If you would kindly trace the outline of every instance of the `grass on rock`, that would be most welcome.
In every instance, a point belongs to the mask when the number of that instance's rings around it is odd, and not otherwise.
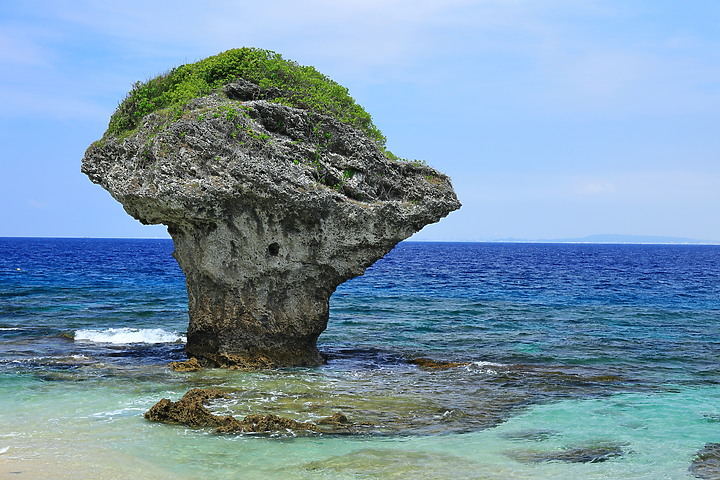
[[[179,118],[185,105],[191,100],[211,93],[240,78],[253,82],[263,89],[276,88],[280,93],[272,101],[329,115],[364,132],[384,150],[386,139],[373,123],[370,115],[348,94],[348,90],[310,66],[302,66],[293,61],[284,59],[280,54],[267,50],[245,47],[230,50],[194,63],[179,66],[162,75],[144,82],[136,82],[132,89],[121,103],[111,118],[107,133],[122,136],[137,128],[145,115],[163,109],[176,109]]]

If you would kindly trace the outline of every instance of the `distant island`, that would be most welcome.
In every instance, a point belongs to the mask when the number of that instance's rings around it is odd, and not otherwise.
[[[597,234],[578,238],[544,239],[533,239],[535,240],[511,238],[494,240],[496,242],[523,243],[601,243],[624,244],[715,244],[720,243],[715,241],[706,241],[681,237],[661,236],[639,235],[601,234]]]

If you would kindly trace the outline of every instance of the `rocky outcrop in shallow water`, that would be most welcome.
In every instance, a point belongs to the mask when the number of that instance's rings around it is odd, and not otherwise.
[[[213,415],[206,407],[205,403],[213,399],[226,399],[230,396],[217,388],[203,389],[198,388],[188,391],[179,401],[175,402],[168,399],[162,399],[143,415],[149,421],[179,424],[197,428],[213,427],[217,433],[260,433],[284,431],[317,431],[317,426],[311,423],[304,423],[270,414],[266,415],[248,415],[241,421],[230,415],[224,416]]]
[[[249,368],[321,364],[323,360],[315,342],[327,325],[330,297],[340,283],[359,275],[402,240],[460,207],[448,177],[425,165],[389,159],[374,141],[358,130],[331,117],[256,98],[272,97],[248,81],[227,85],[224,91],[196,99],[179,114],[171,112],[147,114],[138,128],[124,137],[107,134],[86,151],[81,170],[112,194],[132,216],[145,224],[166,224],[175,245],[174,255],[186,276],[190,318],[186,351],[206,366]]]

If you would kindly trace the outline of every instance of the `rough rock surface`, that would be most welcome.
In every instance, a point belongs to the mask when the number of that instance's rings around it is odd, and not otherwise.
[[[174,361],[169,364],[171,370],[178,372],[194,372],[202,369],[200,362],[196,358],[192,357],[185,361]]]
[[[138,129],[122,139],[108,134],[87,149],[81,170],[111,193],[133,217],[146,224],[166,224],[175,244],[175,256],[186,276],[190,319],[186,351],[206,366],[249,368],[320,364],[324,360],[316,347],[316,339],[327,326],[330,296],[340,283],[359,275],[402,240],[460,207],[448,177],[422,164],[388,159],[373,141],[357,130],[328,116],[259,99],[273,96],[247,81],[225,86],[225,91],[198,98],[181,112],[163,111],[147,115]]]
[[[203,404],[209,400],[220,398],[230,398],[227,394],[218,389],[213,388],[205,389],[196,388],[189,391],[177,402],[173,402],[168,399],[162,399],[143,415],[147,420],[159,422],[174,423],[195,427],[202,427],[209,426],[218,427],[223,422],[223,418],[212,414]]]

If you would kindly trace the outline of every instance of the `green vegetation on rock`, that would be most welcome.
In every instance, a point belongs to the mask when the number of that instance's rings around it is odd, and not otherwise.
[[[384,149],[386,139],[373,123],[370,115],[350,97],[346,88],[338,84],[310,66],[302,66],[272,51],[245,47],[230,50],[194,63],[179,66],[162,75],[144,82],[136,82],[111,118],[107,133],[114,135],[123,135],[135,129],[145,115],[163,109],[172,109],[180,116],[185,105],[194,98],[209,94],[240,78],[255,83],[262,89],[277,89],[277,96],[268,100],[331,116],[364,132]]]

